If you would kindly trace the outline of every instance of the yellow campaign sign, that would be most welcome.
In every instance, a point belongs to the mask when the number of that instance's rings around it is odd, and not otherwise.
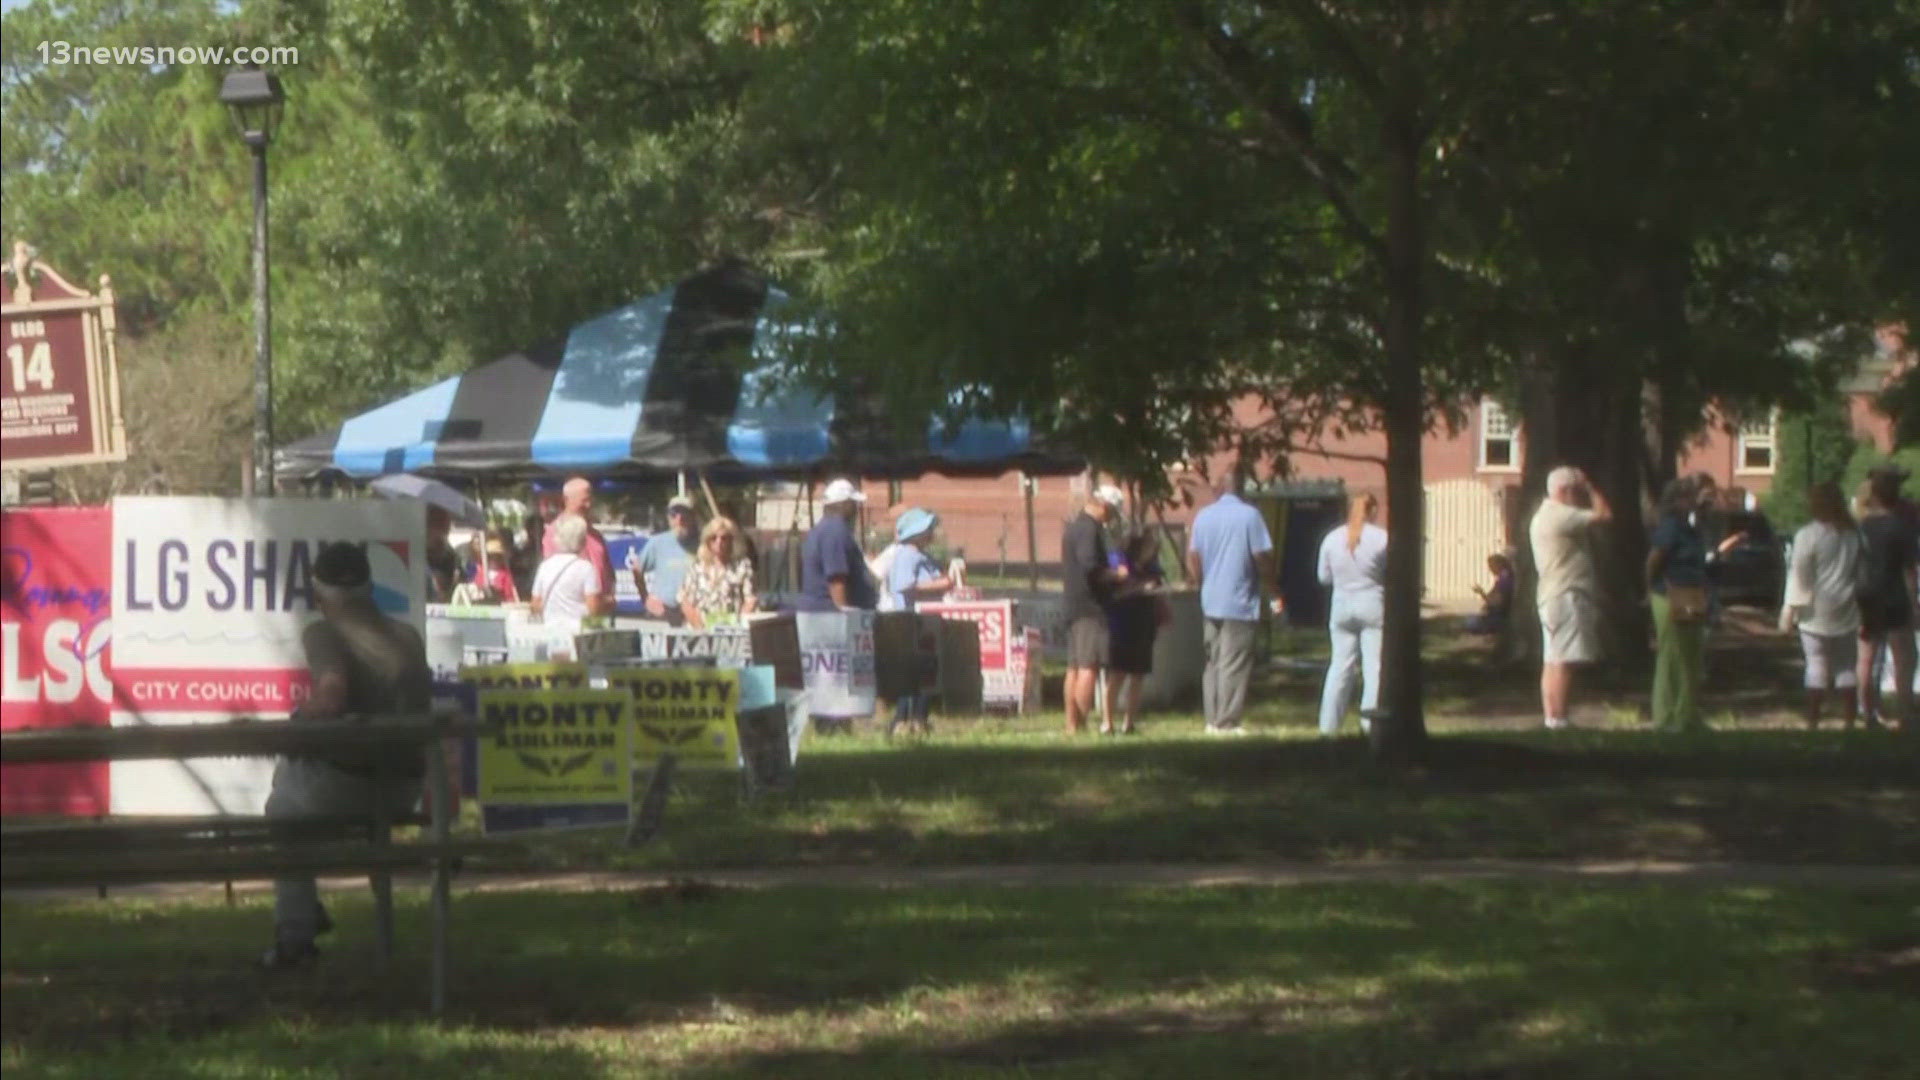
[[[739,676],[736,670],[715,668],[654,669],[639,668],[608,672],[609,688],[625,692],[632,707],[635,763],[647,768],[664,751],[673,753],[682,769],[735,769],[738,765],[737,711],[739,699]]]
[[[484,804],[543,805],[629,802],[631,789],[633,703],[629,694],[612,690],[511,690],[482,690],[477,696],[481,722],[497,729],[479,738],[479,800]]]
[[[458,680],[482,690],[514,688],[535,689],[587,689],[589,672],[584,664],[555,662],[461,666],[458,672]]]

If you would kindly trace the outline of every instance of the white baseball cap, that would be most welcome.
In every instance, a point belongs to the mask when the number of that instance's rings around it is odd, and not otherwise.
[[[1118,487],[1109,484],[1100,486],[1095,493],[1096,499],[1116,509],[1124,507],[1125,495]]]
[[[829,483],[825,489],[822,500],[825,505],[831,505],[847,502],[863,503],[867,500],[865,495],[846,479],[836,479]]]

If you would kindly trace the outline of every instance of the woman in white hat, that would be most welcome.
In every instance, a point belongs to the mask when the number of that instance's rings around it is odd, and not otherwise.
[[[495,530],[484,535],[476,532],[472,546],[476,549],[471,574],[471,583],[485,592],[492,600],[508,603],[518,603],[520,598],[510,567],[514,556],[503,533]],[[486,558],[478,557],[482,548]]]
[[[896,550],[884,587],[892,599],[894,610],[912,611],[918,602],[937,600],[953,588],[954,583],[925,551],[933,538],[939,519],[933,512],[920,508],[912,508],[902,514],[896,524]],[[911,722],[926,727],[928,720],[928,702],[925,694],[911,694],[896,701],[894,723]]]

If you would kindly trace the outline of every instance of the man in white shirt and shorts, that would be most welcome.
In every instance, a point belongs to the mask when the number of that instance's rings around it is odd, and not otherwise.
[[[1548,474],[1547,495],[1532,520],[1529,532],[1538,578],[1537,600],[1544,641],[1541,693],[1545,726],[1553,730],[1567,727],[1572,665],[1594,662],[1600,658],[1599,582],[1592,552],[1591,531],[1596,524],[1612,520],[1611,506],[1582,470],[1564,465]]]

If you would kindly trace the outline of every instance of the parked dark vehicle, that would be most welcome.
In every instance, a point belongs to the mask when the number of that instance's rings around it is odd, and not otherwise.
[[[1743,539],[1732,549],[1719,557],[1714,574],[1716,593],[1721,605],[1755,607],[1770,611],[1778,607],[1783,596],[1786,570],[1785,541],[1774,529],[1764,514],[1754,511],[1730,511],[1712,510],[1700,514],[1697,524],[1710,551],[1726,537],[1735,533],[1744,533]]]

